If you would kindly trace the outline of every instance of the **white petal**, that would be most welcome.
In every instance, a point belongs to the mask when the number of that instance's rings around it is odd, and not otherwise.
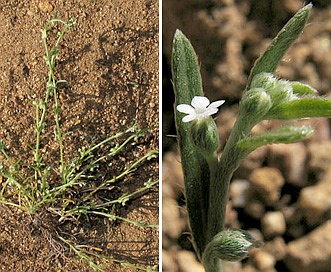
[[[192,114],[188,115],[184,117],[183,117],[182,121],[186,123],[187,122],[189,122],[195,119],[196,119],[197,116],[195,114]]]
[[[200,96],[196,96],[192,99],[191,104],[194,108],[206,108],[210,103],[209,99],[206,97]]]
[[[217,108],[226,102],[224,101],[226,100],[219,100],[212,102],[209,106],[208,108]]]
[[[193,107],[189,105],[185,104],[181,104],[176,107],[177,111],[182,112],[180,113],[190,114],[195,113],[195,111]]]
[[[210,116],[218,112],[218,108],[208,108],[205,112],[204,114],[207,116]]]

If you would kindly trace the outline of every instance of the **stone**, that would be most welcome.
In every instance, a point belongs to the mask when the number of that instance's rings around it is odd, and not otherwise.
[[[178,208],[178,204],[175,200],[168,198],[164,199],[163,198],[162,219],[163,234],[173,239],[177,239],[180,235],[182,231],[183,227],[182,221],[181,221],[180,217],[180,213]]]
[[[162,182],[162,199],[168,198],[172,198],[175,199],[176,197],[176,193],[174,192],[174,188],[172,187],[170,183],[164,182]]]
[[[259,272],[252,264],[248,264],[244,266],[242,270],[242,272]]]
[[[203,272],[205,271],[202,265],[197,261],[193,252],[182,250],[183,251],[179,251],[177,255],[177,260],[179,271],[184,272]]]
[[[232,204],[233,207],[238,208],[242,208],[246,206],[250,196],[250,190],[249,190],[251,186],[249,182],[246,180],[240,179],[236,179],[231,182],[230,187],[229,196],[231,200]]]
[[[261,219],[263,216],[265,212],[265,206],[260,201],[253,199],[246,205],[244,209],[247,214],[252,217],[256,219]]]
[[[264,271],[273,269],[276,262],[275,258],[269,253],[263,250],[259,250],[251,257],[253,258],[256,265],[259,270],[260,271]]]
[[[310,143],[325,142],[329,141],[331,136],[330,131],[330,127],[329,118],[325,118],[321,117],[323,118],[312,118],[301,120],[300,124],[304,125],[308,125],[314,128],[314,133],[310,136],[308,140]]]
[[[284,216],[286,222],[289,224],[295,225],[300,224],[301,220],[302,220],[303,216],[301,209],[298,208],[296,204],[295,206],[290,206],[284,207],[282,208],[282,212]]]
[[[43,1],[39,2],[38,6],[41,11],[46,13],[47,11],[48,13],[53,11],[53,7],[51,3],[48,1]]]
[[[263,218],[261,223],[262,225],[262,231],[264,234],[264,236],[269,238],[284,234],[286,230],[286,225],[285,220],[283,215],[281,211],[276,211],[274,212],[267,212]]]
[[[232,262],[222,261],[222,268],[224,272],[242,272],[242,266],[241,262],[237,261],[238,262]]]
[[[261,168],[264,161],[268,152],[268,146],[263,146],[255,150],[246,156],[241,163],[238,169],[241,178],[245,178],[249,176],[254,169]]]
[[[274,257],[276,261],[279,261],[284,259],[287,253],[287,247],[285,242],[283,238],[279,236],[278,236],[273,239],[273,240],[266,242],[263,248],[263,249]]]
[[[176,271],[176,267],[173,256],[167,251],[166,250],[162,250],[162,271],[165,272],[171,272]]]
[[[299,198],[299,205],[302,210],[304,217],[309,226],[314,226],[330,218],[331,212],[331,171],[329,174],[325,175],[324,179],[317,184],[316,185],[307,187],[301,190]]]
[[[302,272],[313,272],[330,271],[331,263],[331,221],[329,220],[311,232],[309,234],[291,242],[287,245],[287,249],[288,253],[285,259],[285,262],[290,271],[295,272],[299,271]]]
[[[249,181],[251,182],[252,186],[259,194],[259,195],[264,201],[267,205],[272,205],[279,200],[280,195],[280,191],[284,183],[284,179],[281,173],[278,169],[270,167],[266,167],[262,168],[254,169],[249,177]]]
[[[177,199],[179,197],[183,194],[184,190],[184,179],[183,175],[182,166],[180,162],[180,155],[174,152],[168,152],[163,155],[162,171],[162,181],[163,183],[167,183],[170,187],[168,192],[172,192],[173,196],[172,197]]]
[[[329,141],[325,141],[321,142],[313,142],[308,145],[309,159],[310,157],[309,163],[309,167],[316,171],[323,171],[321,172],[328,170],[331,164],[331,142]]]
[[[269,166],[275,167],[281,169],[284,174],[286,181],[294,185],[302,187],[307,184],[307,167],[306,163],[307,157],[307,151],[305,145],[301,142],[298,143],[270,145],[270,151],[268,157],[269,162]]]

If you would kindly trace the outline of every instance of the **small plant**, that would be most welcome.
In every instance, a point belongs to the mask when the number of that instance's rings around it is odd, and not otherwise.
[[[46,88],[45,97],[34,103],[36,113],[35,118],[35,140],[33,148],[33,164],[25,165],[20,161],[10,157],[4,139],[0,139],[0,155],[3,159],[0,163],[0,203],[17,207],[33,215],[37,213],[46,211],[58,216],[58,221],[63,222],[69,220],[77,222],[81,217],[97,216],[114,220],[120,220],[139,227],[157,228],[157,225],[151,225],[142,221],[133,221],[116,215],[116,207],[127,205],[128,201],[142,195],[150,189],[157,186],[158,180],[146,180],[143,187],[133,192],[124,194],[115,199],[109,199],[104,193],[101,201],[96,201],[96,195],[102,192],[107,192],[111,190],[112,186],[136,170],[142,163],[157,157],[159,150],[151,150],[134,161],[126,165],[122,172],[111,178],[98,181],[95,175],[101,163],[105,164],[110,159],[123,152],[126,147],[139,144],[139,139],[156,128],[147,128],[141,129],[134,124],[124,131],[115,134],[98,143],[78,149],[76,156],[69,159],[65,158],[63,134],[60,124],[60,116],[61,112],[58,97],[58,84],[66,81],[56,79],[54,72],[58,55],[58,47],[65,33],[73,28],[74,23],[73,19],[67,22],[54,18],[47,23],[42,31],[42,38],[45,48],[45,60],[49,70]],[[100,254],[102,249],[87,245],[80,245],[67,238],[58,235],[57,239],[77,256],[89,263],[91,267],[100,271],[104,271],[102,267],[93,261],[97,258],[107,262],[117,262],[124,266],[134,267],[140,270],[155,271],[155,268],[138,266]],[[58,150],[59,166],[55,167],[47,163],[41,152],[41,140],[48,140],[43,135],[48,128],[46,124],[46,116],[51,110],[51,102],[55,124],[55,139],[58,143]],[[53,46],[49,46],[49,35],[52,30],[57,29],[59,25],[64,27],[57,32],[56,40]]]
[[[192,232],[192,242],[198,257],[207,272],[222,271],[221,260],[237,261],[247,257],[250,248],[262,246],[262,242],[256,241],[247,231],[234,229],[224,229],[224,224],[229,185],[233,173],[238,167],[242,159],[255,149],[262,146],[275,143],[290,143],[304,140],[314,132],[310,126],[293,127],[287,126],[258,135],[251,135],[252,128],[261,121],[274,119],[287,120],[314,117],[331,117],[331,100],[315,96],[317,92],[308,85],[276,78],[273,74],[279,62],[289,47],[301,33],[307,21],[312,5],[309,4],[297,12],[293,18],[288,22],[257,61],[252,69],[240,103],[238,117],[220,158],[216,152],[219,142],[219,138],[216,125],[211,116],[224,101],[222,100],[211,103],[203,95],[200,72],[197,57],[191,44],[181,31],[176,31],[173,42],[172,68],[175,97],[175,119],[184,175],[186,200],[190,225]]]

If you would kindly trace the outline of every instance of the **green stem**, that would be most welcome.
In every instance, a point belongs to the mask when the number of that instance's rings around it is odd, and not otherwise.
[[[244,114],[239,114],[238,118],[231,133],[221,158],[219,162],[210,165],[210,177],[209,198],[208,221],[207,244],[211,242],[214,236],[224,229],[226,206],[228,199],[228,192],[230,183],[233,173],[238,167],[241,160],[245,154],[237,145],[240,140],[248,136],[251,128],[255,125],[249,122]],[[221,262],[217,257],[209,256],[207,263],[209,263],[204,265],[207,272],[222,272]]]
[[[227,200],[227,195],[230,181],[232,173],[231,168],[227,167],[222,163],[215,162],[210,169],[211,176],[210,174],[209,200],[208,219],[208,224],[207,243],[209,243],[215,235],[223,229],[225,219],[225,215]]]
[[[203,263],[205,270],[205,272],[221,272],[223,271],[222,267],[222,263],[221,259],[218,258],[211,255],[210,258],[206,258],[205,262]]]

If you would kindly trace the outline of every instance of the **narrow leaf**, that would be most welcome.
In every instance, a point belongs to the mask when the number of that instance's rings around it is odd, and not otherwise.
[[[308,4],[297,12],[288,22],[273,40],[267,50],[260,57],[256,62],[249,76],[247,85],[246,90],[250,89],[251,82],[254,76],[262,72],[274,73],[277,67],[279,62],[282,58],[288,49],[292,44],[300,35],[307,21],[312,4]]]
[[[176,104],[190,104],[193,97],[196,96],[203,96],[202,83],[197,56],[190,42],[181,31],[177,29],[175,33],[173,42],[172,67],[173,83],[174,83],[176,99]]]
[[[297,142],[303,140],[308,137],[313,133],[313,129],[309,126],[305,126],[299,127],[287,126],[289,127],[283,127],[279,129],[257,135],[251,136],[241,140],[238,144],[239,149],[244,149],[245,156],[259,147],[270,144],[281,143],[290,143]]]
[[[194,148],[189,139],[189,123],[182,123],[183,114],[175,110],[175,119],[177,131],[178,141],[180,148],[185,185],[185,191],[188,211],[193,238],[193,244],[195,244],[196,252],[200,258],[206,243],[205,235],[207,226],[208,203],[209,173],[208,163],[200,153]],[[175,94],[175,107],[180,104],[190,104],[193,96],[203,96],[201,77],[197,57],[193,48],[190,42],[179,29],[175,34],[173,42],[172,65],[173,82]]]
[[[266,116],[266,119],[277,119],[281,120],[298,119],[314,117],[331,117],[331,101],[325,98],[317,97],[311,98],[305,98],[294,100],[287,102],[281,104]]]
[[[295,81],[290,83],[293,89],[293,93],[299,96],[312,95],[319,93],[317,91],[317,90],[313,88],[307,84],[306,84],[299,82]]]

